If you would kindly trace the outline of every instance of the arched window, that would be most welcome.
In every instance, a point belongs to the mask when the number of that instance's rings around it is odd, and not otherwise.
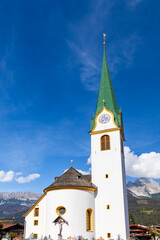
[[[93,210],[91,209],[87,209],[86,212],[86,231],[93,231]]]
[[[110,136],[108,135],[103,135],[101,138],[101,151],[104,150],[109,150],[110,148]]]

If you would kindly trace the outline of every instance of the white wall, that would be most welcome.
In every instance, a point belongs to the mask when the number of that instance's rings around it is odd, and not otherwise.
[[[51,191],[47,193],[47,210],[46,214],[47,218],[47,224],[46,229],[47,235],[51,235],[54,239],[57,239],[57,236],[59,232],[59,227],[53,223],[52,223],[55,219],[57,216],[56,212],[56,208],[59,206],[63,206],[66,208],[66,212],[62,217],[67,221],[69,225],[64,224],[63,226],[62,235],[64,239],[65,239],[70,236],[72,237],[81,235],[85,238],[90,239],[94,237],[94,232],[87,232],[86,229],[86,212],[87,208],[92,208],[94,212],[94,193],[89,191],[72,189],[66,189],[62,190]]]
[[[126,192],[125,176],[124,161],[123,155],[121,152],[121,137],[120,130],[105,133],[110,136],[111,146],[111,150],[100,151],[100,138],[105,134],[102,133],[91,135],[91,145],[92,167],[92,182],[98,187],[98,191],[97,195],[95,199],[95,222],[96,226],[95,231],[97,240],[101,236],[105,239],[107,239],[107,233],[111,233],[111,239],[117,239],[119,234],[123,239],[129,238],[128,217],[128,208]],[[105,124],[105,129],[104,124],[100,124],[97,120],[97,126],[94,130],[95,132],[103,127],[103,130],[113,128],[112,118],[109,123]],[[105,209],[107,204],[110,205],[110,210]],[[110,174],[108,179],[105,178],[105,174]],[[106,111],[107,114],[111,114],[110,113]],[[104,114],[104,110],[101,114]]]
[[[45,231],[46,215],[46,196],[34,207],[39,207],[39,217],[34,217],[34,208],[25,218],[25,232],[24,230],[25,236],[23,237],[28,238],[29,238],[32,233],[38,234],[38,238],[41,238],[41,236],[45,237]],[[34,226],[34,220],[38,220],[38,226]]]
[[[34,211],[32,210],[25,219],[26,223],[25,238],[29,237],[31,233],[37,233],[39,238],[51,235],[51,238],[57,240],[59,231],[59,226],[54,224],[53,222],[58,216],[56,212],[57,207],[62,206],[66,207],[66,213],[62,217],[67,221],[69,225],[64,224],[63,226],[62,233],[63,239],[67,239],[70,235],[71,237],[78,236],[82,236],[87,239],[91,239],[94,238],[94,232],[86,232],[86,212],[87,208],[92,208],[94,212],[94,192],[84,190],[72,189],[60,189],[62,190],[49,191],[45,197],[42,200],[36,207],[40,206],[39,207],[39,217],[34,217]],[[39,220],[39,226],[34,226],[33,221],[37,219]]]

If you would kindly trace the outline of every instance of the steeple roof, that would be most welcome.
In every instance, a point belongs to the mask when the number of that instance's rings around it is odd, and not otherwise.
[[[91,121],[91,130],[94,128],[95,124],[95,119],[97,115],[102,109],[104,107],[112,112],[114,116],[114,120],[116,124],[120,127],[121,127],[121,110],[118,109],[118,107],[114,91],[111,79],[107,62],[105,46],[104,45],[103,61],[102,68],[100,85],[99,90],[98,98],[97,102],[96,113],[93,117]]]

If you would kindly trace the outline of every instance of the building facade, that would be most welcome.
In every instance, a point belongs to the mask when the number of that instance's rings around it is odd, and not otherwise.
[[[61,238],[66,239],[80,238],[89,239],[98,239],[101,237],[104,239],[121,239],[126,240],[129,236],[128,206],[126,188],[125,171],[123,145],[124,137],[123,129],[122,112],[118,108],[110,76],[106,57],[105,46],[104,47],[104,52],[101,79],[97,104],[96,112],[91,121],[91,128],[90,132],[91,138],[91,143],[92,175],[83,175],[72,167],[61,176],[56,178],[52,184],[44,190],[44,194],[39,200],[25,215],[25,238],[43,239],[45,237],[53,239]]]

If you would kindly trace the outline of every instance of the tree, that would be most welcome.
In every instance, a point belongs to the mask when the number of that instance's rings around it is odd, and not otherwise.
[[[135,224],[135,220],[132,214],[130,212],[129,217],[129,224]]]
[[[1,239],[3,225],[0,221],[0,237]]]
[[[9,235],[11,238],[12,239],[18,236],[17,233],[13,232],[10,232]]]
[[[157,234],[157,230],[156,229],[152,229],[150,232],[151,236],[155,239],[155,237]]]

